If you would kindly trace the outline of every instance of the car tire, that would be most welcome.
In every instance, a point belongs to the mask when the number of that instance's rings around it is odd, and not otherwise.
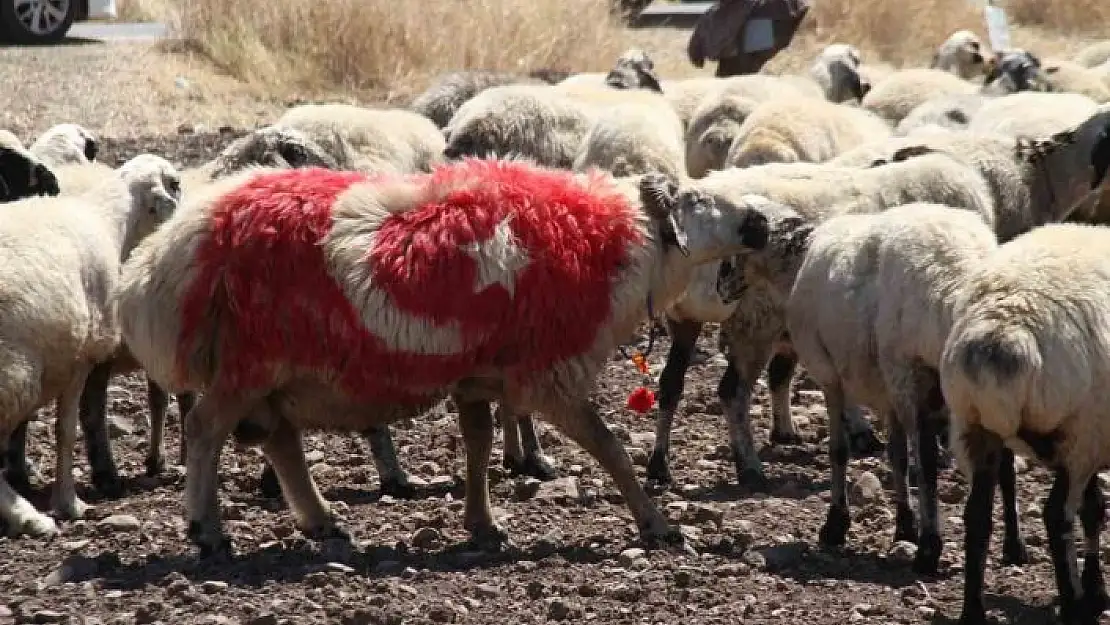
[[[25,45],[49,44],[61,41],[72,26],[78,12],[78,0],[0,0],[0,31],[7,42]],[[35,21],[36,11],[40,18]]]

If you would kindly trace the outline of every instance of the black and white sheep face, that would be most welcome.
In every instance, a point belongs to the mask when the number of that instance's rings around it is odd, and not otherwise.
[[[646,89],[659,93],[663,93],[659,78],[654,69],[654,63],[644,51],[637,49],[631,49],[620,56],[604,81],[610,87],[620,89]]]
[[[54,173],[46,166],[22,151],[0,147],[0,202],[9,202],[37,195],[55,196],[59,194],[60,188]]]
[[[768,225],[767,244],[761,249],[748,254],[740,254],[721,263],[716,282],[716,291],[724,304],[735,303],[751,285],[771,283],[784,276],[793,276],[808,250],[809,240],[814,228],[813,224],[791,209],[760,196],[746,196],[746,200],[752,205],[760,209]]]
[[[1051,91],[1047,77],[1042,68],[1040,59],[1028,51],[1016,49],[996,53],[994,58],[990,64],[983,84],[990,86],[1003,93],[1012,93],[1022,91]]]
[[[695,188],[679,189],[678,185],[662,174],[652,173],[641,178],[640,186],[641,198],[645,212],[657,223],[663,244],[676,249],[695,264],[709,261],[727,256],[762,249],[766,246],[769,232],[767,218],[754,203],[745,202],[737,206],[721,207],[711,195]]]

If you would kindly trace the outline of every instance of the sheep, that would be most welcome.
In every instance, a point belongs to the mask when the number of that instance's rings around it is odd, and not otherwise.
[[[4,255],[5,278],[0,284],[9,315],[0,321],[0,335],[4,336],[2,361],[8,364],[0,399],[5,419],[0,432],[0,446],[6,447],[12,431],[49,400],[57,400],[56,437],[57,456],[52,508],[60,518],[80,518],[89,508],[76,495],[72,471],[79,396],[92,363],[108,358],[120,341],[110,294],[119,274],[120,262],[136,244],[175,210],[179,193],[177,174],[167,160],[145,153],[121,165],[116,176],[83,196],[26,199],[6,205],[0,254]],[[0,476],[0,516],[7,522],[9,533],[42,536],[58,533],[57,524],[15,493],[5,479]]]
[[[124,340],[151,376],[168,390],[205,389],[186,424],[189,449],[186,494],[188,533],[203,555],[229,551],[219,517],[215,469],[224,439],[235,430],[240,443],[262,443],[300,528],[310,535],[342,535],[306,469],[297,433],[306,428],[358,429],[421,413],[451,393],[459,410],[468,459],[464,523],[478,546],[499,547],[506,538],[490,512],[486,474],[493,433],[488,401],[501,398],[519,410],[542,413],[595,457],[616,481],[645,540],[683,541],[636,481],[630,458],[587,399],[597,373],[618,341],[625,340],[648,314],[647,300],[664,307],[679,296],[695,264],[758,248],[767,240],[766,222],[753,208],[760,198],[724,212],[696,191],[682,192],[658,174],[611,183],[601,173],[583,176],[513,161],[469,159],[439,166],[431,175],[379,176],[322,170],[252,171],[215,183],[135,250],[122,269],[117,301]],[[263,227],[269,235],[242,238],[243,246],[223,248],[228,229]],[[414,241],[425,249],[414,263],[395,264],[388,259]],[[264,301],[274,298],[287,302],[280,315]],[[238,303],[248,282],[254,304]],[[268,247],[265,256],[252,251],[251,240]],[[254,214],[255,220],[227,219],[232,214]],[[381,298],[408,303],[396,309]],[[233,329],[250,320],[249,333]],[[478,351],[460,357],[459,348]],[[560,305],[573,296],[575,307]]]
[[[445,74],[414,99],[409,106],[411,110],[428,118],[440,129],[444,128],[461,105],[481,92],[491,87],[513,84],[545,85],[549,84],[537,77],[510,73],[473,70]]]
[[[860,76],[861,53],[855,46],[843,43],[834,43],[823,48],[809,69],[809,75],[822,89],[827,100],[836,103],[846,102],[854,99],[860,102],[871,89],[871,84]]]
[[[1087,96],[1095,102],[1102,103],[1110,102],[1110,79],[1098,69],[1088,68],[1070,61],[1058,60],[1050,60],[1042,64],[1047,83],[1051,90],[1055,92],[1074,93]]]
[[[953,94],[927,100],[912,109],[896,126],[894,134],[898,136],[906,136],[919,132],[937,128],[952,130],[962,130],[966,128],[971,119],[987,100],[987,96],[980,94]]]
[[[987,63],[983,53],[983,47],[981,39],[975,34],[967,30],[961,30],[951,34],[939,47],[930,64],[930,68],[950,72],[963,79],[968,80],[984,72]]]
[[[354,153],[353,169],[373,173],[387,171],[402,173],[428,172],[434,164],[442,161],[445,142],[442,131],[423,115],[404,109],[373,109],[338,103],[325,104],[304,104],[289,109],[272,125],[296,130],[323,147],[336,159],[349,147]],[[337,136],[345,141],[345,145],[336,145]]]
[[[984,102],[968,123],[967,130],[973,133],[990,133],[1014,136],[1044,136],[1074,125],[1088,118],[1098,110],[1098,103],[1083,95],[1068,93],[1048,93],[1028,91],[992,98]]]
[[[738,95],[727,95],[716,98],[707,98],[693,113],[685,137],[685,157],[688,175],[693,178],[701,178],[713,170],[724,168],[729,149],[741,126],[758,104],[756,101]]]
[[[768,100],[755,108],[741,126],[727,154],[725,166],[746,167],[774,162],[822,162],[863,143],[891,135],[891,128],[885,121],[863,110],[819,100]]]
[[[517,154],[530,158],[543,166],[571,168],[586,134],[596,118],[596,107],[574,99],[565,92],[552,88],[513,85],[486,89],[462,105],[443,130],[447,138],[444,156],[450,160],[466,156],[482,156],[493,155],[501,157]]]
[[[958,94],[972,94],[980,91],[977,86],[949,72],[937,69],[914,68],[897,71],[874,85],[861,102],[862,107],[895,124],[899,122],[917,106],[929,99],[943,95]]]
[[[1037,229],[1002,246],[967,278],[969,305],[958,316],[944,345],[940,363],[940,385],[951,411],[951,442],[962,472],[970,478],[971,488],[964,510],[966,564],[961,623],[987,623],[983,602],[983,576],[989,541],[998,457],[1006,449],[1037,458],[1051,468],[1056,476],[1042,511],[1057,584],[1060,623],[1095,625],[1109,604],[1101,570],[1099,536],[1105,524],[1105,501],[1096,473],[1110,465],[1110,442],[1105,415],[1105,376],[1108,366],[1106,276],[1110,274],[1110,232],[1103,227],[1078,224],[1056,224]],[[1085,545],[1083,573],[1078,572],[1073,527],[1077,512],[1082,522]],[[1094,166],[1093,188],[1097,188],[1110,166],[1110,146],[1105,145]]]
[[[996,51],[989,61],[980,92],[988,96],[1004,95],[1024,91],[1051,91],[1040,57],[1022,48],[1011,48]]]
[[[715,172],[690,184],[722,204],[751,193],[787,206],[814,222],[843,212],[872,213],[917,200],[964,208],[978,212],[1004,242],[1034,227],[1060,221],[1088,200],[1086,172],[1093,156],[1106,149],[1099,138],[1110,122],[1110,110],[1046,138],[1013,140],[1001,137],[956,136],[903,146],[865,168],[806,163],[776,164]],[[798,438],[789,413],[789,391],[796,359],[784,334],[783,301],[772,289],[729,287],[739,274],[734,259],[722,273],[700,272],[730,293],[724,302],[735,307],[721,326],[720,340],[730,366],[719,387],[740,482],[760,489],[768,486],[755,450],[748,415],[753,387],[761,372],[767,368],[773,421],[772,442],[789,442]],[[659,409],[656,419],[656,442],[646,470],[649,486],[671,482],[667,459],[671,424],[681,396],[683,379],[701,325],[696,320],[672,333],[672,349],[659,381]],[[853,406],[848,423],[854,449],[873,449],[872,434]],[[689,286],[683,306],[696,305],[686,301],[705,289]],[[779,277],[782,269],[772,266],[762,271]]]
[[[666,81],[662,81],[663,96],[679,114],[684,123],[688,127],[695,111],[711,98],[718,98],[731,95],[758,101],[773,98],[824,98],[824,92],[818,84],[812,81],[801,81],[765,74],[750,74],[722,78],[708,77]]]
[[[845,482],[849,443],[843,427],[844,411],[851,401],[869,406],[885,421],[896,506],[894,542],[909,541],[918,545],[913,567],[920,574],[936,574],[942,549],[937,501],[937,429],[946,419],[937,373],[941,352],[953,320],[965,303],[961,289],[965,277],[997,247],[996,236],[979,214],[938,204],[911,203],[878,213],[834,216],[815,227],[796,216],[783,219],[783,236],[772,235],[770,245],[761,254],[777,254],[797,272],[785,300],[787,327],[798,358],[823,391],[830,423],[831,503],[819,538],[824,545],[844,545],[851,522]],[[1003,564],[1023,564],[1029,560],[1018,526],[1013,455],[1002,459],[1006,529]],[[909,501],[906,466],[920,470],[917,520]]]
[[[95,161],[99,148],[98,142],[93,134],[82,126],[71,123],[64,123],[53,126],[37,138],[28,149],[32,153],[49,166],[56,166],[66,164],[82,164]]]
[[[22,141],[13,133],[5,129],[0,129],[0,148],[12,150],[26,150],[26,149]]]
[[[662,88],[657,74],[654,69],[654,62],[646,52],[638,48],[631,48],[620,55],[608,73],[588,73],[572,74],[558,84],[565,85],[582,85],[602,87],[608,87],[616,89],[645,89],[662,94]]]
[[[1110,62],[1110,40],[1103,40],[1088,45],[1075,54],[1072,61],[1082,66],[1091,68],[1100,66]]]
[[[9,139],[0,137],[0,203],[7,203],[37,195],[55,196],[59,194],[60,189],[57,178],[52,170],[20,146],[17,138],[13,144]]]
[[[618,178],[654,172],[661,172],[673,179],[684,177],[686,172],[683,144],[683,130],[681,121],[676,113],[669,109],[660,111],[659,107],[631,103],[612,107],[600,114],[588,132],[574,161],[573,170],[583,172],[592,167],[603,168]]]

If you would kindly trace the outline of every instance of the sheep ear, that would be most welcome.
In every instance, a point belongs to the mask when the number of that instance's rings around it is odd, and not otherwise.
[[[891,162],[901,162],[911,158],[937,152],[929,146],[920,144],[908,146],[899,149],[894,152],[891,157]]]
[[[60,192],[60,187],[57,179],[54,173],[45,165],[40,163],[33,167],[35,182],[36,186],[40,189],[41,194],[52,196],[57,196]]]
[[[652,91],[662,94],[663,90],[658,76],[652,68],[638,68],[637,71],[643,86]]]
[[[1110,170],[1110,126],[1106,126],[1100,134],[1092,153],[1091,162],[1094,173],[1091,189],[1093,190],[1098,188],[1106,178],[1108,170]]]

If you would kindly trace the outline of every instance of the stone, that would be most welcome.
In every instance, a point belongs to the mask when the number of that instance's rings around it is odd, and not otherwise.
[[[853,481],[849,493],[849,498],[852,505],[860,506],[881,501],[883,497],[883,492],[882,485],[878,477],[873,473],[869,471],[865,471],[859,475],[857,479]]]
[[[561,597],[551,597],[546,602],[546,609],[547,617],[551,620],[561,621],[570,618],[576,611],[576,606],[572,603]]]
[[[630,548],[621,552],[618,560],[623,568],[630,568],[636,560],[644,558],[646,554],[645,550],[640,548]]]
[[[572,476],[568,476],[541,483],[534,498],[538,500],[559,503],[570,503],[579,499],[578,479]]]
[[[201,583],[201,590],[207,594],[214,594],[222,592],[228,589],[229,585],[227,582],[214,580],[211,580]]]
[[[907,563],[912,562],[916,556],[917,546],[915,543],[908,541],[899,541],[890,548],[887,554],[887,559],[894,562]]]
[[[431,527],[422,527],[415,531],[410,538],[410,543],[415,547],[421,549],[431,549],[443,543],[443,536],[439,530]]]
[[[126,514],[117,514],[108,516],[97,523],[98,527],[105,528],[115,532],[125,532],[136,531],[141,528],[141,522],[135,516]]]

